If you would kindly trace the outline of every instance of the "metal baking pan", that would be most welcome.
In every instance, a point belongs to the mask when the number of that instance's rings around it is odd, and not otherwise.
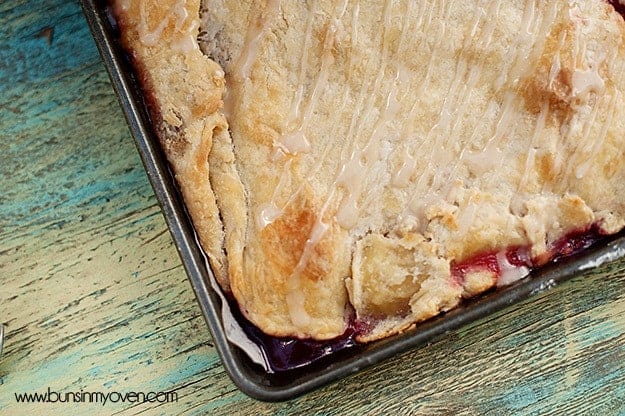
[[[425,344],[468,323],[484,317],[535,294],[549,289],[582,271],[625,256],[625,238],[622,233],[598,244],[579,255],[550,265],[511,286],[499,289],[467,302],[450,312],[421,324],[411,331],[380,341],[365,345],[351,345],[302,367],[286,371],[268,372],[239,347],[242,343],[233,338],[231,313],[237,314],[220,292],[196,238],[193,228],[157,140],[152,130],[151,123],[142,99],[140,89],[131,67],[117,41],[116,29],[108,14],[106,0],[80,0],[88,22],[126,117],[148,176],[162,209],[165,218],[226,371],[240,390],[254,398],[267,401],[287,400],[380,362],[385,359]]]

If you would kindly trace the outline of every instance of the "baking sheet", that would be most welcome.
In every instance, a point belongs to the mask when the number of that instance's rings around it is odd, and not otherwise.
[[[450,312],[423,323],[413,330],[375,343],[345,349],[319,359],[312,364],[294,370],[270,373],[267,369],[266,357],[241,329],[236,327],[233,312],[219,289],[201,250],[164,156],[152,131],[151,124],[136,80],[122,50],[116,42],[116,28],[107,13],[106,0],[81,0],[82,7],[124,112],[146,171],[162,210],[225,369],[238,388],[252,397],[268,401],[287,400],[375,364],[385,359],[418,347],[461,327],[538,293],[548,290],[581,272],[625,256],[625,238],[622,233],[601,245],[573,258],[548,266],[530,275],[530,277],[472,300]]]

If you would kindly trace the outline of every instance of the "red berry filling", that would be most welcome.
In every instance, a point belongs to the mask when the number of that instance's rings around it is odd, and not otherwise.
[[[233,313],[241,326],[250,339],[261,348],[271,372],[282,372],[295,369],[315,362],[322,358],[340,351],[351,349],[358,346],[356,336],[370,333],[382,319],[377,317],[369,317],[361,319],[356,319],[353,312],[349,318],[348,328],[343,335],[332,340],[324,341],[318,341],[302,339],[273,337],[265,334],[245,319],[240,313],[235,301],[231,300]],[[473,256],[458,263],[452,264],[451,271],[452,277],[456,283],[463,284],[467,273],[478,271],[491,271],[500,281],[504,273],[510,273],[514,268],[523,269],[523,274],[512,272],[513,277],[512,281],[517,280],[531,270],[548,262],[557,262],[576,254],[584,250],[605,237],[598,225],[595,224],[584,229],[571,232],[564,237],[550,244],[547,254],[538,259],[531,258],[529,247],[525,246],[518,246],[499,251],[493,251]]]
[[[606,237],[606,235],[598,224],[594,224],[584,229],[578,230],[571,232],[561,239],[552,244],[549,248],[550,254],[550,258],[548,261],[556,262],[581,252]]]
[[[581,252],[605,237],[597,223],[583,229],[573,231],[549,245],[547,252],[536,258],[532,258],[530,254],[530,247],[526,246],[511,247],[503,251],[493,251],[476,255],[457,263],[452,263],[451,271],[452,277],[456,283],[463,285],[467,272],[490,271],[500,280],[507,273],[514,274],[514,267],[530,271],[549,262],[556,262]],[[511,283],[508,278],[503,284]],[[523,277],[520,272],[516,275]]]
[[[528,247],[523,246],[509,247],[504,251],[493,251],[473,256],[458,263],[452,263],[451,268],[451,274],[454,281],[462,286],[467,274],[471,272],[486,271],[490,271],[498,278],[512,269],[517,268],[524,268],[531,269],[533,266]]]

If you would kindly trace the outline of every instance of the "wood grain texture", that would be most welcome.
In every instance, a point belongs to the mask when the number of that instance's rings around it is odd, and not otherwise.
[[[138,157],[122,115],[78,5],[74,1],[52,0],[37,2],[11,0],[0,2],[0,179],[0,321],[8,325],[4,354],[0,359],[0,415],[41,414],[271,414],[442,414],[446,415],[563,414],[625,415],[625,260],[593,270],[553,290],[473,324],[434,343],[295,400],[278,404],[262,403],[246,397],[236,389],[223,370]],[[177,391],[179,402],[163,404],[16,404],[14,393],[44,391],[49,387],[57,391]],[[52,44],[40,32],[53,27]]]

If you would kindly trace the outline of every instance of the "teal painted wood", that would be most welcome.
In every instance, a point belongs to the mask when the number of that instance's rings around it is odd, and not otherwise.
[[[625,414],[625,265],[623,261],[594,270],[546,293],[471,325],[432,344],[285,404],[260,403],[241,394],[225,375],[173,245],[78,5],[74,1],[54,0],[35,2],[11,0],[0,2],[0,230],[0,321],[8,324],[4,355],[0,359],[0,414],[243,414],[489,414]],[[179,402],[162,404],[16,404],[14,393],[44,391],[48,387],[57,391],[177,391]],[[52,43],[39,35],[44,28],[54,28]]]

